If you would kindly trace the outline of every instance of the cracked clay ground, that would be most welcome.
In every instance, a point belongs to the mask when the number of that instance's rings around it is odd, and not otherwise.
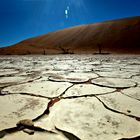
[[[128,56],[118,55],[114,56],[106,55],[101,56],[99,55],[94,56],[94,55],[54,55],[50,56],[1,56],[0,59],[0,138],[4,140],[106,140],[126,140],[124,139],[140,140],[140,56]]]

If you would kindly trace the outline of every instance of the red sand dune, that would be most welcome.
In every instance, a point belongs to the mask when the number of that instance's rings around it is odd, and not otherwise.
[[[0,54],[53,54],[57,54],[64,53],[62,54],[72,53],[70,54],[87,53],[93,54],[98,53],[111,53],[116,54],[114,53],[135,54],[140,54],[140,16],[136,17],[134,17],[116,20],[108,21],[103,22],[89,25],[83,25],[62,30],[50,33],[36,37],[28,39],[14,45],[5,48],[1,48],[0,50]]]

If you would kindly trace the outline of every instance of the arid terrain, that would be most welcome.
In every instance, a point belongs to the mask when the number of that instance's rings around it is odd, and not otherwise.
[[[120,140],[131,139],[140,140],[140,55],[130,55],[38,55],[14,56],[0,56],[0,133],[0,138],[4,140],[106,140]]]
[[[140,16],[136,16],[138,17],[133,17],[122,19],[107,21],[99,23],[78,26],[61,30],[43,35],[31,38],[20,42],[14,45],[8,47],[2,48],[0,48],[0,54],[2,55],[7,54],[9,55],[14,54],[19,55],[24,54],[22,55],[29,54],[100,54],[140,54]]]

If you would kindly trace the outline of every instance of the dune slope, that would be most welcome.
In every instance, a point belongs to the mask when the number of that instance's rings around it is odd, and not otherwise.
[[[25,40],[14,45],[0,49],[0,54],[54,54],[65,54],[69,53],[72,54],[88,53],[93,54],[100,53],[104,54],[105,53],[111,53],[115,54],[119,53],[124,54],[140,54],[140,16],[136,17],[134,17],[116,20],[108,21],[87,25],[83,25],[65,29],[43,35]]]

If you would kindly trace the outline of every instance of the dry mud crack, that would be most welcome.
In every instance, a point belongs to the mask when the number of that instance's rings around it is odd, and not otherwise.
[[[48,139],[53,140],[94,140],[98,139],[103,140],[105,139],[110,140],[120,140],[131,139],[140,140],[140,110],[139,112],[140,104],[140,69],[139,64],[140,60],[140,56],[115,56],[71,55],[65,55],[53,56],[0,56],[0,87],[1,91],[0,96],[0,138],[6,140],[14,139],[15,140],[23,139],[30,140],[44,140]]]

